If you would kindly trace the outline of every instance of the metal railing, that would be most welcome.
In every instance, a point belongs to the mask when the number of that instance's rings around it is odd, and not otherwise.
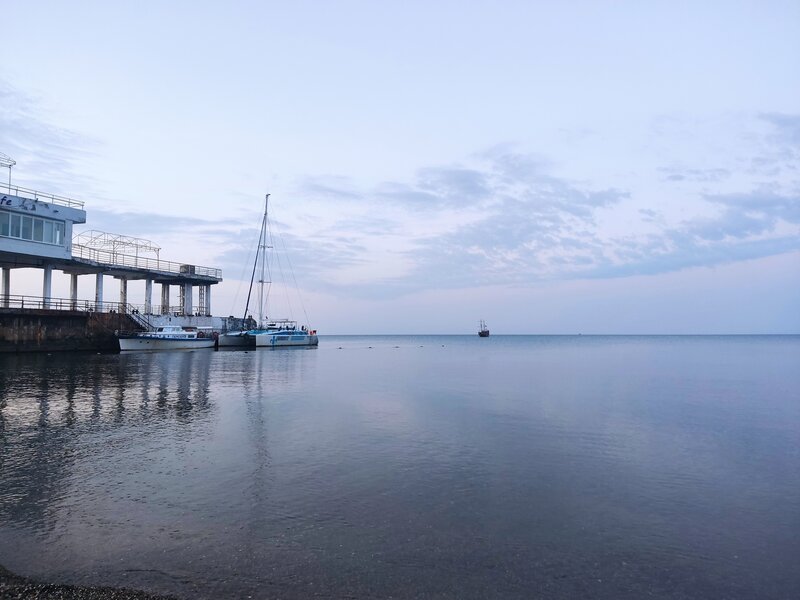
[[[38,296],[18,295],[0,296],[0,308],[22,309],[57,310],[71,311],[116,313],[127,314],[143,327],[150,328],[151,324],[147,316],[159,316],[163,315],[178,316],[210,316],[205,314],[205,308],[198,306],[192,307],[192,311],[184,315],[180,306],[169,306],[163,313],[161,305],[153,305],[149,313],[145,312],[145,306],[115,302],[87,300],[60,298],[46,298]]]
[[[146,316],[142,314],[137,311],[131,311],[129,314],[137,324],[145,330],[145,331],[153,329],[153,327],[150,321]]]
[[[64,206],[81,209],[82,210],[84,206],[84,202],[75,200],[70,198],[53,194],[45,193],[14,185],[10,185],[5,183],[0,183],[0,192],[5,190],[10,194],[21,197]]]
[[[218,269],[180,263],[145,257],[123,254],[111,251],[98,249],[72,243],[72,257],[93,261],[105,265],[119,267],[139,268],[174,274],[187,275],[197,275],[210,277],[222,280],[222,270]]]
[[[116,312],[125,314],[133,311],[134,307],[130,305],[116,302],[98,301],[61,298],[47,298],[38,296],[16,295],[9,295],[0,297],[0,308],[57,310],[91,312]]]

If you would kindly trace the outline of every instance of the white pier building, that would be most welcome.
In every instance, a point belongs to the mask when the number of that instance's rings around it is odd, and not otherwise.
[[[1,275],[0,308],[28,308],[133,312],[157,315],[211,316],[211,287],[223,280],[221,270],[189,264],[160,260],[160,248],[146,240],[94,231],[85,232],[73,238],[73,225],[86,223],[86,217],[83,202],[64,197],[13,186],[9,183],[0,185],[0,269]],[[42,275],[42,297],[12,295],[12,271],[17,268],[41,269]],[[54,269],[70,275],[70,297],[66,299],[52,298],[52,274]],[[128,301],[128,283],[132,280],[145,280],[145,297],[143,306],[132,307]],[[78,277],[87,275],[95,277],[94,300],[78,300]],[[104,298],[103,289],[104,278],[109,276],[119,280],[119,302],[110,303]],[[161,285],[161,305],[152,304],[153,283]],[[170,290],[173,285],[180,289],[176,307],[171,305]],[[196,287],[198,292],[196,303],[194,293]]]

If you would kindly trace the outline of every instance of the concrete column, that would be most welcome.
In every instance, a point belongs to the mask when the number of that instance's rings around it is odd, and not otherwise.
[[[166,283],[161,283],[161,314],[167,315],[170,311],[170,286]]]
[[[70,273],[70,290],[71,310],[77,310],[78,281],[78,273]]]
[[[153,279],[145,279],[145,295],[144,310],[145,314],[152,314],[152,297]]]
[[[120,307],[120,312],[127,312],[127,297],[128,299],[127,288],[128,280],[125,278],[120,278],[120,301],[119,299]]]
[[[205,304],[204,308],[206,316],[211,316],[211,284],[206,285]]]
[[[11,269],[6,267],[2,268],[2,306],[7,308],[10,304],[10,279]]]
[[[189,283],[182,284],[183,311],[184,315],[191,315],[193,302],[192,291],[193,286]]]
[[[103,310],[103,273],[96,273],[96,282],[95,305],[95,310],[99,311]]]
[[[43,299],[42,308],[49,308],[52,294],[52,277],[53,265],[48,264],[43,267],[43,280],[42,297]]]

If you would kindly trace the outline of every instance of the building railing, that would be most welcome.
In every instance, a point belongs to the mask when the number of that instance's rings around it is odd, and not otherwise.
[[[84,202],[75,200],[67,197],[46,193],[40,192],[26,188],[5,183],[0,183],[0,193],[3,193],[3,190],[10,194],[21,197],[59,205],[80,209],[84,209]]]
[[[133,310],[133,306],[115,302],[97,302],[93,300],[85,300],[61,298],[46,298],[38,296],[16,295],[0,296],[0,308],[29,309],[39,309],[93,312],[113,312],[126,313]]]
[[[139,268],[181,275],[197,275],[210,277],[222,280],[222,270],[218,269],[161,260],[156,258],[145,257],[123,254],[107,250],[98,249],[72,243],[72,257],[93,261],[105,265],[119,267]]]
[[[163,314],[175,316],[190,316],[194,315],[205,316],[204,308],[199,306],[193,307],[191,312],[184,315],[179,307],[167,307],[168,311],[162,312],[162,307],[158,305],[153,305],[147,314],[143,305],[138,305],[114,302],[61,298],[46,298],[37,296],[19,295],[12,295],[4,296],[0,295],[0,308],[15,309],[60,310],[68,311],[117,313],[128,314],[143,326],[149,327],[147,316],[158,316]]]

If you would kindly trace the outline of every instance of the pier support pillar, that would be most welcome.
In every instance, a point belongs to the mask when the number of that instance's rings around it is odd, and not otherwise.
[[[211,316],[211,285],[207,284],[205,287],[205,294],[204,311],[206,316]]]
[[[42,304],[42,308],[50,308],[50,302],[52,294],[52,276],[53,266],[49,264],[45,264],[43,270],[43,279],[42,296],[43,300]]]
[[[95,308],[96,311],[103,311],[103,273],[97,273],[96,276]]]
[[[77,310],[78,283],[78,273],[70,273],[70,306],[71,310]]]
[[[152,314],[152,297],[153,279],[145,279],[145,291],[144,310],[145,314]]]
[[[161,283],[161,314],[164,315],[169,314],[170,310],[170,287],[168,283]]]
[[[120,297],[119,301],[120,305],[120,312],[123,313],[127,312],[127,300],[128,296],[127,291],[128,285],[128,280],[125,278],[120,278]]]
[[[11,269],[6,267],[2,268],[2,307],[8,308],[10,304],[10,279]]]
[[[193,306],[192,288],[193,286],[189,283],[180,284],[182,289],[181,301],[182,314],[188,316],[192,315],[192,304]]]

